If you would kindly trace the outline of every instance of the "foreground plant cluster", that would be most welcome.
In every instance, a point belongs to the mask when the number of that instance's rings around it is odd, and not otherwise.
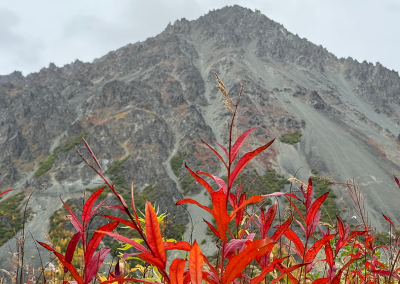
[[[117,191],[114,184],[105,177],[99,162],[88,144],[83,140],[94,162],[90,163],[81,156],[88,165],[100,176],[120,203],[108,207],[96,201],[106,188],[97,189],[82,206],[81,218],[63,201],[64,206],[69,213],[68,217],[76,231],[68,243],[65,254],[59,253],[52,244],[37,242],[57,258],[60,267],[55,276],[43,271],[35,281],[45,283],[61,283],[66,282],[82,284],[93,283],[141,283],[192,284],[293,283],[333,284],[346,283],[399,283],[400,238],[394,239],[388,246],[378,245],[364,214],[361,194],[356,186],[349,184],[349,192],[355,204],[356,212],[363,222],[352,230],[337,216],[333,224],[320,223],[321,211],[330,191],[315,197],[311,177],[306,184],[294,178],[289,180],[300,187],[297,194],[278,192],[261,195],[247,196],[235,182],[247,164],[259,154],[271,146],[274,140],[239,157],[239,151],[244,141],[256,128],[243,132],[235,142],[231,137],[241,93],[234,106],[222,81],[217,77],[225,105],[232,114],[229,130],[229,140],[227,148],[216,142],[225,156],[221,156],[212,146],[203,142],[218,158],[227,171],[227,180],[199,170],[195,172],[185,164],[189,173],[211,196],[212,204],[211,208],[192,199],[182,199],[175,205],[190,204],[198,206],[211,216],[213,222],[205,221],[215,236],[217,252],[213,257],[206,257],[197,242],[176,241],[163,238],[160,228],[164,214],[158,215],[151,203],[146,202],[145,212],[137,212],[135,205],[133,183],[131,189],[131,201],[129,205]],[[113,263],[103,264],[111,250],[110,246],[98,248],[106,234],[124,244],[117,259]],[[110,222],[94,230],[89,228],[93,218],[107,218]],[[134,232],[136,239],[116,233],[115,229],[121,225]],[[278,196],[284,199],[288,209],[284,217],[279,217]],[[117,214],[99,214],[98,210],[105,207],[119,211],[124,217]],[[392,233],[396,227],[389,218],[383,215]],[[78,252],[81,256],[79,266],[73,260]],[[218,185],[218,190],[214,190],[210,182]],[[101,273],[101,267],[108,267],[106,273]],[[396,183],[400,187],[399,180],[395,178]]]

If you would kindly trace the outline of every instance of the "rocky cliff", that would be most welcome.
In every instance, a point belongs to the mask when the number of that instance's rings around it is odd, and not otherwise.
[[[320,175],[339,183],[353,178],[362,188],[371,221],[380,229],[381,211],[393,218],[400,218],[400,210],[394,201],[400,198],[400,193],[391,175],[400,173],[399,130],[400,78],[397,72],[391,71],[379,64],[360,63],[350,58],[337,58],[327,50],[289,32],[281,25],[256,12],[236,6],[210,12],[194,21],[180,20],[170,25],[160,34],[143,42],[130,44],[89,63],[79,61],[60,67],[53,65],[25,77],[18,72],[0,77],[0,188],[16,188],[16,192],[37,189],[30,203],[32,212],[28,227],[38,240],[49,227],[49,217],[60,207],[59,194],[64,199],[80,197],[84,188],[93,188],[100,185],[100,181],[76,154],[75,146],[87,156],[80,139],[85,136],[109,177],[117,179],[122,191],[134,177],[136,188],[152,197],[163,210],[180,217],[175,222],[189,223],[185,210],[175,207],[174,203],[185,195],[194,195],[205,203],[207,199],[192,181],[183,166],[183,161],[193,168],[224,175],[223,170],[209,151],[201,144],[201,140],[227,142],[227,125],[230,114],[225,109],[215,82],[214,72],[219,73],[233,99],[239,93],[241,77],[245,83],[243,98],[239,109],[237,131],[242,132],[254,126],[260,126],[247,141],[246,148],[250,149],[289,133],[302,132],[301,142],[287,145],[277,139],[272,149],[262,155],[252,165],[260,174],[271,168],[290,178],[299,169],[298,177],[307,179],[313,168]],[[336,204],[344,215],[354,216],[344,188],[335,186]],[[207,238],[198,223],[195,228],[195,237]],[[2,256],[7,255],[8,245],[3,245],[0,251]],[[32,245],[26,254],[35,254]],[[194,216],[194,221],[200,221],[202,216]],[[3,226],[7,226],[7,220],[3,216]],[[114,171],[106,171],[114,165]]]

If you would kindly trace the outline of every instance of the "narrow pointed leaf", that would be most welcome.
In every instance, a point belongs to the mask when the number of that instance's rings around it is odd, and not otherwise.
[[[210,185],[203,179],[200,177],[188,167],[186,163],[185,162],[185,167],[196,180],[199,183],[209,192],[210,195],[214,191]]]
[[[334,261],[333,250],[331,246],[329,241],[328,240],[325,244],[325,249],[326,261],[328,264],[330,268],[332,268],[334,264]]]
[[[202,140],[202,141],[207,147],[211,149],[216,156],[222,161],[226,168],[227,166],[224,160],[217,151],[208,144]]]
[[[14,189],[10,189],[5,191],[1,193],[0,192],[0,196],[5,194],[13,190]]]
[[[289,227],[291,224],[293,220],[293,216],[291,215],[283,224],[279,226],[277,230],[275,231],[271,238],[274,242],[278,241],[283,234]]]
[[[298,236],[294,231],[289,228],[287,228],[284,232],[285,237],[294,243],[295,246],[297,251],[302,255],[304,252],[304,246],[302,242]]]
[[[297,206],[288,198],[286,197],[288,201],[296,211],[303,220],[305,223],[306,221],[306,220],[299,210]]]
[[[113,279],[101,282],[101,284],[110,284],[118,282],[129,282],[127,281],[138,282],[148,284],[158,284],[160,283],[150,281],[137,278],[115,278]]]
[[[100,172],[102,172],[102,168],[99,162],[91,148],[84,138],[82,136],[82,140],[83,140],[85,145],[89,151],[92,157],[99,168]]]
[[[306,201],[305,205],[306,207],[308,211],[309,209],[310,208],[313,197],[313,193],[312,180],[310,177],[308,180],[308,184],[306,192],[307,192],[306,196]]]
[[[145,225],[147,241],[151,249],[155,254],[155,256],[161,260],[164,265],[164,269],[166,266],[166,255],[159,225],[156,213],[150,202],[146,202],[145,217]]]
[[[213,215],[217,225],[217,229],[222,241],[226,241],[227,239],[226,233],[228,228],[228,225],[230,221],[230,217],[227,212],[227,205],[226,196],[222,190],[221,189],[211,194],[212,198],[213,208]]]
[[[103,263],[105,258],[107,255],[111,250],[112,249],[108,247],[104,247],[99,251],[95,254],[87,266],[86,271],[85,277],[85,281],[86,283],[90,283],[100,268]]]
[[[189,270],[192,284],[202,284],[203,272],[202,274],[203,260],[203,256],[201,252],[201,250],[196,241],[195,241],[190,252],[189,261]]]
[[[399,188],[400,188],[400,183],[397,177],[395,175],[394,177],[395,181]]]
[[[139,228],[142,229],[141,226],[137,213],[135,204],[134,199],[134,190],[133,183],[133,179],[132,177],[131,188],[131,203],[133,210],[136,223]]]
[[[103,187],[99,189],[92,194],[91,195],[85,203],[82,210],[82,221],[84,225],[84,226],[88,223],[91,210],[92,209],[94,204],[104,189],[104,187]]]
[[[230,213],[230,219],[233,220],[236,214],[246,206],[249,204],[256,203],[262,200],[264,198],[261,196],[252,196],[247,200],[245,201],[238,207]]]
[[[308,249],[305,255],[304,260],[306,262],[312,262],[315,258],[317,254],[325,243],[329,241],[336,236],[333,234],[330,235],[327,235],[323,238],[317,241],[316,241],[314,245]]]
[[[224,180],[220,178],[209,173],[204,172],[200,171],[198,171],[195,173],[205,175],[209,177],[215,181],[217,183],[218,187],[223,189],[225,193],[226,191],[227,193],[227,189],[228,189],[226,184]]]
[[[179,259],[175,259],[171,264],[170,268],[169,273],[171,284],[183,284],[183,277],[186,261],[187,260]]]
[[[204,219],[203,220],[209,227],[217,238],[221,238],[221,237],[217,229],[215,229],[215,227],[207,221]]]
[[[243,251],[232,258],[229,262],[222,277],[222,284],[229,284],[233,282],[236,278],[241,276],[243,271],[250,263],[254,259],[258,259],[262,256],[266,254],[273,249],[274,243],[271,239],[267,238],[266,239],[262,239],[251,242]]]
[[[314,219],[315,215],[318,211],[320,207],[326,199],[329,194],[329,192],[327,192],[321,196],[315,200],[315,201],[311,206],[307,213],[306,222],[307,227],[311,224]]]
[[[68,269],[68,270],[71,274],[78,284],[84,284],[84,282],[82,278],[77,271],[74,266],[66,261],[63,255],[52,248],[48,245],[44,243],[40,242],[38,242],[39,244],[48,250],[54,253],[56,256],[60,261],[64,267]]]
[[[77,233],[73,235],[73,236],[68,244],[66,251],[65,257],[65,261],[71,264],[76,247],[81,237],[82,232],[77,232]],[[64,272],[65,274],[68,270],[68,269],[64,267]]]
[[[104,205],[103,204],[109,199],[106,199],[103,201],[91,210],[90,214],[88,215],[87,219],[90,220],[100,207]]]
[[[143,260],[151,264],[152,265],[156,266],[159,270],[159,272],[163,271],[164,269],[164,265],[161,260],[155,257],[150,253],[139,253],[141,254],[136,255]]]
[[[117,221],[136,230],[138,230],[138,228],[135,223],[133,223],[122,218],[117,217],[109,215],[104,215],[100,214],[102,215],[98,215],[115,221]]]
[[[202,205],[198,202],[192,199],[188,198],[186,199],[182,199],[177,202],[176,205],[182,205],[180,204],[188,203],[196,205],[203,209],[212,215],[213,215],[213,212],[209,207]]]
[[[274,141],[275,140],[273,140],[268,143],[263,146],[262,146],[251,152],[246,153],[238,162],[235,167],[230,176],[228,183],[228,187],[231,187],[234,181],[238,175],[247,164],[255,157],[260,153],[269,147]]]
[[[86,249],[85,258],[85,263],[87,264],[91,261],[93,254],[97,248],[101,241],[104,236],[104,234],[103,233],[99,233],[96,231],[93,235],[91,239],[90,239]],[[98,231],[106,232],[110,232],[112,231],[118,226],[119,222],[112,222],[107,224],[100,227],[99,227]]]
[[[115,233],[103,231],[96,230],[98,231],[95,232],[108,235],[114,238],[126,243],[130,245],[134,248],[144,253],[150,253],[147,249],[138,243],[124,236]]]
[[[216,141],[214,139],[213,141],[223,150],[227,157],[229,156],[227,149],[222,145]]]
[[[177,250],[190,251],[192,247],[188,242],[184,241],[181,241],[176,243],[170,242],[164,242],[164,246],[165,250]]]
[[[277,210],[277,202],[275,201],[273,205],[269,207],[269,208],[266,214],[265,215],[262,226],[263,230],[263,235],[266,236],[272,224],[276,214]]]
[[[382,213],[383,217],[394,227],[395,227],[393,223],[390,218],[386,216]]]
[[[246,131],[242,134],[240,136],[235,142],[233,146],[232,147],[231,152],[231,156],[230,160],[232,163],[236,157],[244,141],[247,137],[249,135],[256,129],[260,127],[255,127],[251,129]]]
[[[70,214],[71,218],[70,217],[71,222],[74,226],[78,232],[83,232],[83,228],[81,223],[75,214],[67,204],[60,198],[64,206]]]

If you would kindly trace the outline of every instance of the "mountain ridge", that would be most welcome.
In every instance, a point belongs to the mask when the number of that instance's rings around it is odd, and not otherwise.
[[[244,146],[248,150],[288,133],[299,132],[303,134],[301,142],[293,145],[284,144],[277,139],[273,148],[251,164],[260,174],[270,167],[290,177],[299,169],[299,178],[306,180],[314,168],[325,177],[343,183],[355,177],[363,188],[371,221],[380,229],[381,204],[388,204],[400,196],[390,175],[400,172],[400,158],[398,140],[400,79],[397,72],[388,70],[380,64],[360,63],[350,58],[338,59],[321,46],[317,46],[289,32],[281,25],[250,9],[233,6],[214,11],[193,21],[182,19],[170,25],[160,34],[143,42],[130,44],[89,63],[77,61],[59,68],[53,64],[25,77],[18,71],[0,78],[0,146],[3,150],[0,154],[0,188],[16,187],[20,190],[38,188],[32,200],[33,219],[28,225],[37,238],[49,227],[48,217],[60,206],[59,194],[68,199],[80,196],[84,188],[97,187],[99,181],[72,150],[57,152],[50,169],[37,178],[34,174],[54,151],[85,131],[89,132],[87,139],[105,169],[126,158],[119,176],[127,185],[134,176],[137,188],[142,191],[152,185],[151,194],[165,193],[155,197],[161,209],[180,216],[187,223],[184,211],[172,205],[187,193],[208,202],[201,191],[190,181],[182,163],[177,177],[168,162],[180,152],[190,167],[223,175],[222,169],[215,158],[201,144],[201,140],[226,143],[227,125],[230,114],[225,110],[216,85],[214,71],[219,74],[233,99],[239,91],[241,77],[246,84],[239,112],[237,130],[241,132],[255,126],[260,126]],[[336,187],[337,205],[343,210],[350,205],[342,188]],[[391,217],[400,217],[400,210],[393,204],[385,214]],[[195,235],[205,238],[203,224],[196,224]],[[0,250],[3,256],[8,248],[4,244]],[[82,143],[76,146],[87,156]],[[207,250],[211,251],[212,243],[208,241]],[[352,216],[351,209],[342,214]]]

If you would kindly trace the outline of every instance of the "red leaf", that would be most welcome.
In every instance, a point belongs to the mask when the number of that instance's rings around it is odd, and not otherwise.
[[[221,190],[216,191],[211,194],[212,198],[213,208],[213,215],[217,225],[217,229],[222,241],[226,242],[227,238],[226,234],[228,227],[228,225],[230,221],[230,218],[227,212],[227,203],[226,196],[223,191],[224,190],[219,189]]]
[[[147,249],[138,243],[124,236],[114,233],[110,232],[106,232],[97,230],[96,232],[99,233],[108,235],[114,238],[126,243],[130,245],[136,249],[144,253],[150,253]]]
[[[236,218],[235,222],[237,226],[242,222],[243,218],[244,211],[244,207],[236,213]],[[243,204],[246,199],[246,192],[244,192],[240,197],[238,204],[240,205]]]
[[[315,215],[329,194],[329,192],[327,192],[321,196],[315,200],[315,201],[311,206],[307,213],[306,222],[307,227],[313,222]]]
[[[109,215],[101,215],[103,214],[99,215],[100,216],[113,220],[117,221],[121,223],[134,229],[138,230],[138,228],[135,223],[131,223],[131,222],[126,220],[122,218],[117,217]]]
[[[393,223],[390,218],[386,216],[382,213],[383,217],[394,227],[395,227]]]
[[[84,138],[82,136],[82,140],[83,140],[85,145],[89,151],[92,157],[99,168],[101,173],[102,171],[102,169],[100,164],[91,148]]]
[[[137,213],[134,200],[134,190],[133,183],[133,179],[132,177],[131,188],[131,204],[133,209],[134,215],[136,222],[137,226],[141,229],[140,230],[142,229],[141,226]]]
[[[14,189],[10,189],[5,191],[1,193],[0,192],[0,196],[5,194],[13,190]]]
[[[261,274],[256,277],[253,278],[250,282],[250,284],[255,284],[262,283],[265,279],[266,275],[271,272],[275,269],[275,261],[274,261],[262,270]]]
[[[213,215],[213,212],[209,207],[201,205],[200,203],[192,199],[188,198],[186,199],[182,199],[177,202],[176,205],[179,205],[184,203],[188,203],[196,205],[203,209],[212,215]]]
[[[235,278],[240,277],[243,271],[250,263],[254,259],[258,259],[272,250],[274,243],[272,239],[266,238],[251,242],[243,251],[232,258],[229,262],[222,277],[222,284],[229,284],[233,282]]]
[[[231,163],[235,159],[237,154],[238,154],[240,148],[244,141],[247,137],[252,132],[259,127],[255,127],[245,132],[237,139],[232,147],[231,152],[231,157],[230,159]]]
[[[226,168],[227,166],[224,160],[214,148],[213,148],[208,144],[202,140],[201,140],[206,146],[210,148],[217,157],[222,161],[225,166]]]
[[[200,171],[198,171],[195,173],[205,175],[209,177],[215,181],[217,183],[218,187],[223,189],[226,194],[228,189],[224,180],[220,178],[209,173],[204,172]]]
[[[333,251],[329,241],[328,240],[325,244],[325,250],[326,260],[330,268],[332,268],[334,264],[334,262]]]
[[[186,260],[180,259],[175,259],[171,264],[170,268],[169,273],[171,284],[183,284],[183,275],[185,267]]]
[[[213,140],[225,153],[227,157],[229,156],[228,153],[227,149],[222,145],[217,142],[218,141]]]
[[[277,202],[275,201],[273,205],[269,207],[269,208],[262,221],[262,228],[264,238],[266,236],[267,236],[268,231],[270,228],[272,224],[276,214],[277,210]]]
[[[238,162],[235,167],[231,174],[229,180],[228,185],[229,189],[238,175],[247,164],[256,156],[261,152],[268,148],[274,141],[275,139],[265,145],[260,147],[255,150],[251,152],[246,153]]]
[[[104,187],[103,187],[94,192],[88,199],[85,203],[83,207],[82,214],[82,218],[83,226],[86,227],[87,223],[88,223],[91,210],[92,209],[94,204],[104,189]]]
[[[288,229],[291,224],[293,220],[293,216],[291,215],[283,224],[278,227],[278,228],[274,233],[271,238],[275,242],[279,240],[279,239],[286,230],[287,229]]]
[[[315,258],[317,254],[322,247],[326,242],[331,240],[336,235],[332,234],[331,235],[327,235],[321,239],[315,242],[313,246],[310,248],[308,250],[305,255],[304,260],[306,262],[312,262]]]
[[[344,238],[345,232],[344,224],[343,223],[339,216],[337,216],[338,226],[338,231],[341,238]]]
[[[211,265],[206,256],[203,255],[203,261],[206,262],[206,263],[212,272],[214,273],[215,277],[219,278],[218,277],[218,273],[217,269],[213,266]]]
[[[74,225],[75,229],[79,232],[83,232],[83,228],[81,223],[74,213],[67,204],[65,204],[63,200],[60,198],[64,206],[68,211],[71,215],[70,214],[71,218],[70,219],[72,224]]]
[[[166,255],[159,225],[156,213],[150,202],[146,201],[145,216],[145,225],[147,241],[152,251],[154,252],[155,256],[161,260],[164,266],[164,270],[166,266]]]
[[[296,233],[289,228],[287,228],[284,232],[285,237],[294,243],[295,246],[298,252],[302,255],[303,255],[304,251],[304,246],[302,242]]]
[[[94,208],[91,211],[88,217],[87,218],[89,221],[97,211],[107,200],[106,198],[104,201],[103,201]]]
[[[189,270],[192,284],[202,284],[202,278],[203,256],[201,252],[201,250],[196,241],[195,241],[190,252],[189,261]]]
[[[155,266],[159,269],[160,272],[164,271],[164,263],[159,259],[155,257],[150,253],[141,253],[137,255],[137,256],[147,262]]]
[[[88,244],[86,249],[85,256],[85,264],[87,264],[91,261],[93,254],[97,248],[101,241],[104,236],[104,234],[96,231],[93,235]],[[110,232],[112,231],[118,226],[119,222],[113,222],[107,224],[100,227],[99,227],[98,231],[106,232]]]
[[[314,284],[325,284],[327,283],[332,279],[328,278],[320,278],[315,280],[311,283]]]
[[[306,191],[307,193],[307,197],[305,203],[305,204],[307,211],[309,210],[313,197],[312,180],[310,177],[308,180],[308,186]]]
[[[60,261],[64,267],[68,269],[68,270],[76,281],[77,281],[78,284],[84,284],[84,282],[82,278],[77,271],[74,266],[66,261],[63,255],[52,248],[48,245],[44,243],[40,242],[38,242],[39,244],[48,250],[54,253],[56,256]]]
[[[394,178],[396,182],[396,183],[400,189],[400,183],[396,176],[394,176]]]
[[[286,196],[287,199],[292,206],[303,220],[305,223],[306,221],[305,219],[295,204]]]
[[[81,232],[77,232],[77,233],[73,235],[73,236],[68,244],[66,251],[65,257],[65,261],[71,264],[76,247],[81,237]],[[64,273],[66,273],[68,271],[65,267],[64,269]]]
[[[170,242],[164,242],[164,246],[165,250],[177,250],[190,251],[192,246],[187,242],[185,241],[181,241],[176,243]]]
[[[133,278],[114,278],[114,279],[101,282],[101,284],[110,284],[116,282],[123,282],[127,281],[138,282],[149,284],[159,284],[158,282],[154,282],[141,279]]]
[[[92,280],[100,268],[103,263],[105,258],[107,255],[111,250],[112,249],[108,247],[104,247],[99,251],[95,254],[89,263],[86,268],[85,278],[85,282],[88,283]]]
[[[262,200],[264,198],[261,196],[252,196],[247,200],[245,201],[238,207],[230,213],[230,220],[233,220],[238,211],[242,210],[242,208],[243,208],[249,204],[256,203]]]
[[[217,238],[221,238],[221,237],[218,231],[216,231],[218,230],[214,228],[214,226],[209,223],[209,222],[204,219],[203,220],[209,227]]]
[[[199,183],[209,192],[210,195],[214,191],[210,185],[203,179],[200,177],[188,167],[186,163],[185,162],[185,167],[196,180]]]

